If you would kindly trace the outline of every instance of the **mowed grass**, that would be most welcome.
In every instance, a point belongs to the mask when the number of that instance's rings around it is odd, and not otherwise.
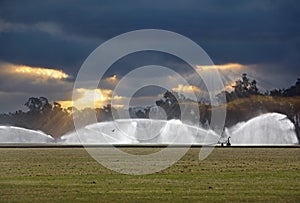
[[[211,155],[203,161],[198,160],[199,148],[193,148],[179,161],[171,167],[158,173],[147,175],[136,176],[119,174],[102,166],[92,159],[83,148],[31,148],[27,149],[15,148],[6,149],[2,148],[0,152],[0,202],[162,202],[284,202],[300,202],[300,148],[215,148]],[[126,150],[132,153],[137,154],[149,153],[152,149],[136,148]]]

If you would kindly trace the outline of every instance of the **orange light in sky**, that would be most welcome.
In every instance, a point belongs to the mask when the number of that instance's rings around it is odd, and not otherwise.
[[[106,103],[111,98],[110,96],[112,92],[111,90],[93,89],[85,89],[81,88],[77,90],[80,95],[82,95],[81,97],[74,101],[74,106],[80,109],[88,107],[95,108],[100,107]]]
[[[204,66],[196,65],[196,68],[199,70],[207,70],[214,69],[223,70],[238,69],[246,68],[246,66],[238,63],[227,63],[229,64],[216,65],[212,65]]]
[[[69,77],[69,75],[65,73],[61,70],[51,69],[49,68],[33,67],[21,65],[13,65],[14,71],[16,73],[25,74],[33,76],[38,76],[47,78],[58,79],[65,79]]]
[[[232,83],[227,85],[223,88],[227,91],[231,91],[235,88],[232,86],[236,85],[236,82],[234,81],[232,82],[230,82]]]
[[[118,80],[117,75],[114,75],[112,76],[105,79],[111,82],[116,82]]]
[[[76,95],[78,95],[78,99],[77,99],[73,101],[69,100],[65,101],[59,101],[63,108],[74,106],[79,109],[90,108],[99,108],[107,104],[111,99],[112,90],[104,89],[87,89],[81,88],[76,90]]]
[[[176,88],[172,88],[172,90],[176,92],[191,93],[200,93],[201,91],[198,87],[191,85],[187,85],[179,84]]]
[[[116,85],[119,81],[118,77],[116,76],[118,75],[114,75],[110,76],[104,79],[103,82],[110,85]]]

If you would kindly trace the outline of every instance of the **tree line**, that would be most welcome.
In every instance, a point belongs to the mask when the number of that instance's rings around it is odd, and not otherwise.
[[[235,81],[232,92],[224,91],[226,102],[216,107],[212,107],[209,103],[193,101],[173,91],[166,91],[163,95],[161,99],[156,101],[156,106],[162,108],[166,115],[167,119],[181,119],[183,112],[190,112],[193,107],[197,106],[199,110],[200,116],[199,123],[204,127],[209,126],[211,115],[213,108],[226,108],[227,113],[225,126],[229,127],[239,122],[248,120],[262,113],[271,112],[276,112],[285,114],[295,125],[298,138],[300,138],[300,78],[297,79],[295,84],[286,89],[274,89],[268,92],[260,92],[257,86],[256,80],[250,80],[247,76],[247,74],[243,74],[239,80]],[[91,112],[95,113],[98,122],[113,120],[113,112],[116,116],[116,110],[110,104],[94,109],[88,108],[80,110],[73,107],[64,108],[57,102],[49,102],[46,97],[31,97],[23,104],[28,108],[28,112],[19,110],[13,113],[4,114],[0,114],[0,125],[12,125],[36,130],[40,130],[55,137],[59,137],[67,132],[74,130],[73,117],[74,112],[80,115],[87,115]],[[141,110],[128,109],[130,116],[134,118],[149,118],[149,115],[151,107],[145,107]]]
[[[250,80],[245,72],[235,83],[232,87],[234,89],[230,92],[225,90],[221,93],[225,95],[226,101],[221,101],[221,105],[212,107],[209,103],[201,102],[197,102],[198,108],[199,108],[200,118],[199,123],[204,127],[209,126],[211,115],[213,108],[226,108],[226,115],[225,126],[230,127],[241,121],[246,121],[263,113],[274,112],[285,114],[294,124],[298,140],[300,140],[300,78],[297,79],[295,84],[286,89],[275,89],[265,92],[260,92],[257,86],[256,80]],[[175,119],[180,118],[180,113],[183,110],[179,106],[186,108],[184,104],[193,102],[178,95],[178,93],[172,91],[168,91],[163,95],[163,99],[157,101],[156,105],[161,107],[165,110],[168,119]]]

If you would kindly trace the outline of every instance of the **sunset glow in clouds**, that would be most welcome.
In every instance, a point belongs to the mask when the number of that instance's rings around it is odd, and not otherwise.
[[[115,101],[119,101],[124,99],[124,97],[115,95],[113,98],[112,95],[113,91],[108,89],[91,89],[79,88],[81,89],[76,89],[74,93],[78,98],[74,99],[74,101],[70,100],[63,101],[59,101],[63,108],[71,107],[73,106],[80,110],[84,109],[85,108],[100,108],[110,103],[112,99]],[[120,104],[115,104],[114,107],[116,108],[120,108],[124,105]]]
[[[112,75],[112,76],[105,79],[105,81],[106,81],[112,84],[116,84],[118,81],[117,75]]]
[[[184,2],[177,0],[170,2],[161,0],[159,4],[154,4],[150,1],[93,1],[89,3],[85,1],[29,1],[0,1],[0,72],[0,112],[10,112],[24,107],[23,103],[31,96],[45,96],[51,101],[71,101],[74,82],[82,64],[95,48],[118,35],[131,31],[143,29],[160,29],[174,32],[187,38],[202,48],[216,65],[210,66],[199,61],[192,66],[201,74],[213,74],[219,71],[226,90],[231,91],[233,82],[245,72],[250,79],[255,79],[260,89],[269,91],[275,88],[287,88],[291,86],[297,77],[300,77],[299,21],[300,17],[299,2],[295,0],[281,1],[258,0],[248,1],[213,1],[209,0]],[[206,95],[205,84],[189,68],[185,69],[189,64],[170,54],[151,51],[141,51],[122,57],[109,67],[100,67],[109,69],[99,84],[100,89],[113,90],[124,76],[135,68],[153,64],[168,67],[182,75],[188,80],[188,87],[181,86],[173,75],[160,80],[167,84],[170,90],[180,90],[192,96],[191,90],[199,91],[189,85],[197,87],[201,90],[200,96]],[[185,45],[169,39],[151,35],[151,39],[168,44],[165,48],[173,47],[182,52]],[[116,55],[122,49],[121,44],[116,44],[113,50],[107,50]],[[158,96],[158,92],[152,92],[144,94],[148,97]],[[132,44],[144,42],[135,39]],[[132,18],[135,11],[139,18]],[[122,93],[120,96],[126,97],[126,92]],[[124,86],[125,91],[131,87]],[[186,53],[191,56],[196,53]],[[138,105],[144,104],[140,101]],[[218,91],[223,91],[218,87]]]
[[[178,86],[177,87],[172,89],[174,91],[180,93],[200,93],[201,91],[198,87],[191,85],[186,85],[178,84]]]
[[[9,65],[10,72],[14,72],[18,74],[22,74],[32,76],[45,78],[60,79],[65,79],[70,77],[69,75],[60,70],[53,69],[47,68],[37,67],[33,67],[21,65],[12,65],[14,64]]]
[[[80,110],[87,108],[100,108],[112,102],[115,108],[123,108],[130,99],[130,98],[120,95],[112,96],[114,89],[120,80],[116,73],[103,79],[101,88],[93,89],[80,88],[80,89],[73,90],[73,82],[65,79],[72,79],[71,76],[61,70],[53,68],[37,67],[7,63],[0,63],[2,80],[6,80],[6,78],[14,78],[13,81],[23,81],[17,86],[24,85],[30,87],[31,89],[40,88],[44,88],[46,91],[38,95],[46,95],[50,90],[58,95],[62,95],[60,99],[54,100],[60,103],[64,109],[73,106]],[[188,85],[173,83],[173,88],[170,89],[184,95],[188,98],[193,98],[193,95],[203,93],[200,87],[190,84]],[[247,66],[235,63],[226,64],[211,66],[197,66],[197,69],[204,71],[211,69],[216,69],[224,71],[235,70],[243,71]],[[235,77],[231,77],[225,81],[225,90],[229,91],[233,90],[232,85],[234,85]],[[154,101],[158,99],[158,95],[149,95],[146,101],[136,98],[133,100],[142,101],[148,105],[150,101]],[[171,74],[165,81],[169,83],[173,79]],[[72,101],[72,93],[75,93],[74,101]]]
[[[111,98],[112,91],[111,90],[91,89],[87,89],[82,88],[75,90],[75,94],[79,97],[73,101],[69,100],[65,101],[61,101],[59,102],[64,108],[74,106],[79,109],[90,108],[98,108],[103,106],[106,105]]]
[[[223,70],[231,70],[244,69],[248,66],[242,65],[244,64],[234,63],[227,63],[229,64],[213,65],[209,65],[205,66],[201,65],[200,67],[200,65],[196,65],[196,67],[198,70],[202,70],[203,71],[212,69]]]
[[[70,96],[72,92],[73,82],[65,79],[71,78],[71,76],[61,70],[56,69],[52,68],[36,67],[15,64],[9,63],[0,63],[0,79],[10,78],[14,78],[13,81],[22,79],[22,85],[34,87],[46,88],[52,85],[55,85],[55,91],[59,94],[65,94],[65,99],[56,101],[60,103],[64,109],[66,108],[74,106],[78,109],[91,108],[99,108],[111,102],[112,96],[113,91],[109,88],[101,89],[89,89],[81,88],[74,91],[76,95],[76,98],[73,102]],[[103,82],[113,85],[118,83],[118,79],[116,75],[112,75],[112,76],[105,78]],[[117,95],[113,97],[114,101],[119,101],[125,98]],[[122,107],[122,104],[116,104],[115,107]],[[43,95],[45,95],[49,92],[44,92]],[[60,92],[65,90],[69,92]]]

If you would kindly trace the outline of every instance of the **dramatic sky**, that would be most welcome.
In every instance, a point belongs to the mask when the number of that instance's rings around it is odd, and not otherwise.
[[[71,100],[74,80],[83,62],[92,51],[102,43],[111,38],[123,33],[139,29],[161,29],[173,31],[185,36],[199,44],[208,54],[222,73],[225,84],[229,90],[231,85],[241,73],[246,72],[250,78],[256,79],[261,91],[279,87],[286,88],[293,84],[300,75],[300,4],[298,0],[225,0],[192,0],[152,1],[148,0],[130,1],[119,1],[97,0],[91,1],[69,0],[0,0],[0,112],[14,111],[21,108],[25,101],[32,96],[44,96],[53,101],[59,101],[65,106],[72,105]],[[102,88],[96,90],[98,105],[103,105],[111,100],[113,88],[124,74],[133,69],[142,65],[157,64],[170,66],[180,74],[186,72],[185,64],[175,57],[160,53],[152,52],[134,54],[124,58],[114,64],[103,80]],[[173,90],[180,92],[202,92],[202,88],[195,82],[188,85],[173,83]],[[136,105],[149,102],[155,93],[159,95],[161,90],[150,88],[141,94],[137,93]],[[81,96],[77,99],[84,105],[88,105],[89,99],[94,92],[88,89],[77,89]],[[124,98],[119,94],[114,98],[120,101],[120,107]]]

